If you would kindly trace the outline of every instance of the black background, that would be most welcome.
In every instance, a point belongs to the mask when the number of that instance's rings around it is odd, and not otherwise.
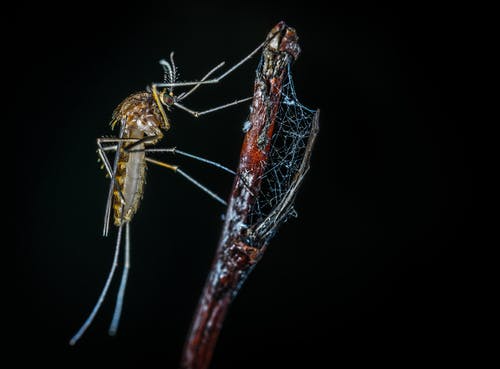
[[[176,367],[196,303],[210,265],[222,223],[222,207],[181,178],[159,168],[150,168],[143,203],[132,224],[132,265],[122,321],[117,338],[107,337],[117,283],[89,331],[74,348],[67,342],[83,322],[98,296],[111,262],[114,239],[100,236],[108,183],[96,162],[95,137],[112,134],[108,125],[113,109],[124,97],[163,77],[158,61],[174,50],[182,81],[196,79],[224,59],[229,66],[257,46],[280,19],[297,29],[303,52],[293,68],[297,94],[305,106],[321,108],[320,133],[313,156],[311,170],[295,204],[300,217],[285,224],[231,307],[217,346],[211,368],[225,368],[344,367],[361,363],[404,367],[414,363],[463,361],[468,355],[466,294],[468,271],[463,265],[463,246],[470,241],[465,202],[467,167],[460,105],[462,57],[467,39],[467,10],[422,4],[403,8],[328,7],[315,3],[266,5],[255,3],[232,5],[163,2],[152,5],[144,2],[107,9],[97,5],[19,7],[11,16],[27,36],[12,30],[18,61],[16,135],[22,138],[16,159],[18,186],[17,256],[15,346],[19,362],[34,358],[43,363],[114,368]],[[248,107],[240,106],[196,119],[178,109],[169,114],[173,126],[162,142],[236,168]],[[195,109],[204,109],[251,94],[257,57],[218,85],[203,87],[185,103]],[[233,180],[229,175],[177,156],[169,159],[211,188],[227,197]]]

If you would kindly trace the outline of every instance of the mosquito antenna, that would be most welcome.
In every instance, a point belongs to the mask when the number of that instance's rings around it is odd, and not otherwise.
[[[164,70],[164,80],[166,84],[169,84],[172,76],[172,70],[171,66],[169,62],[163,59],[158,62],[162,65],[162,66]],[[172,87],[169,87],[169,92],[171,88]]]
[[[174,52],[173,50],[170,54],[170,63],[172,68],[171,83],[175,83],[177,79],[177,69],[174,60]],[[170,92],[173,91],[173,87],[172,87]]]
[[[125,245],[124,266],[120,285],[115,306],[115,308],[111,324],[108,332],[111,337],[115,335],[118,329],[119,324],[123,305],[124,298],[130,266],[130,222],[126,223],[125,241]]]
[[[164,70],[164,82],[167,84],[171,84],[175,83],[176,77],[176,70],[175,65],[173,61],[173,51],[170,55],[170,63],[167,61],[163,59],[158,62],[162,65],[162,66]],[[168,91],[171,93],[173,91],[173,87],[168,87]]]
[[[115,249],[112,265],[105,284],[96,304],[88,317],[84,323],[74,336],[73,336],[69,342],[70,345],[75,345],[76,343],[81,337],[85,332],[92,322],[100,308],[105,298],[118,263],[118,259],[120,247],[122,231],[122,225],[118,229],[117,239]]]

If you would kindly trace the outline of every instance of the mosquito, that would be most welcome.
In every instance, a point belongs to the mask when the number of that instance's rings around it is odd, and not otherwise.
[[[154,83],[144,91],[133,94],[121,102],[113,112],[111,124],[112,129],[119,124],[119,137],[97,137],[97,148],[98,156],[110,180],[104,220],[103,236],[108,236],[111,219],[118,229],[112,265],[101,293],[91,312],[83,324],[69,342],[72,346],[81,338],[96,316],[106,296],[117,267],[122,238],[123,228],[125,228],[124,264],[113,315],[108,334],[116,335],[119,324],[130,265],[130,222],[137,211],[144,191],[146,165],[148,163],[160,166],[180,175],[223,205],[228,205],[223,199],[186,173],[177,166],[150,158],[147,154],[153,152],[177,154],[200,161],[235,175],[235,171],[215,162],[174,148],[153,148],[163,137],[165,132],[169,130],[170,124],[166,111],[170,112],[174,107],[184,110],[195,118],[248,101],[251,97],[241,99],[203,111],[193,110],[180,103],[201,86],[218,83],[257,53],[267,42],[263,42],[253,51],[218,77],[210,78],[214,73],[224,66],[224,61],[212,69],[198,81],[184,82],[177,82],[177,71],[174,61],[174,53],[170,53],[170,61],[159,60],[164,72],[164,82]],[[174,87],[192,87],[187,91],[175,96]],[[108,153],[115,154],[112,163],[108,157]]]

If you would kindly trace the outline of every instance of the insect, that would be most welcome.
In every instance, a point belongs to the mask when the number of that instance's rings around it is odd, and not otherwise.
[[[104,221],[103,235],[108,236],[111,219],[118,229],[112,265],[102,291],[93,309],[83,324],[69,342],[72,346],[78,341],[92,323],[106,296],[117,266],[123,231],[125,227],[125,237],[124,264],[113,316],[109,331],[109,335],[115,335],[119,325],[130,264],[130,223],[139,207],[144,190],[146,163],[158,165],[179,174],[198,187],[219,202],[226,205],[225,201],[186,173],[177,166],[153,159],[146,155],[151,152],[159,152],[179,154],[208,164],[236,175],[235,172],[213,161],[173,148],[153,148],[170,128],[170,123],[166,111],[170,112],[174,107],[182,109],[196,118],[249,100],[251,97],[238,100],[203,111],[195,111],[180,103],[202,85],[216,84],[248,60],[264,46],[264,42],[224,73],[215,78],[209,78],[226,63],[222,62],[211,70],[198,81],[186,82],[177,82],[177,74],[173,51],[170,55],[170,61],[161,60],[160,63],[164,70],[164,82],[154,83],[145,91],[132,94],[120,103],[113,113],[111,127],[119,126],[119,137],[105,137],[97,138],[97,152],[110,181]],[[191,87],[188,91],[178,95],[174,94],[174,87]],[[113,162],[108,159],[107,153],[115,153]]]

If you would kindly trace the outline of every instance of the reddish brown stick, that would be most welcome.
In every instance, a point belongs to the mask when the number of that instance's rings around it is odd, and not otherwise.
[[[280,123],[276,119],[281,98],[281,88],[289,63],[298,57],[300,51],[295,30],[280,22],[269,33],[266,46],[263,51],[263,60],[257,72],[251,111],[249,118],[251,126],[244,139],[238,171],[233,187],[221,236],[213,263],[198,305],[183,352],[181,367],[185,369],[204,369],[208,368],[228,307],[252,269],[262,256],[273,232],[266,231],[257,234],[255,225],[249,224],[252,207],[259,195],[262,175],[266,167],[275,125]],[[290,205],[299,184],[308,168],[310,148],[303,162],[302,172],[297,175],[288,199],[283,202],[280,211],[273,211],[275,217]],[[281,222],[275,221],[275,228]],[[310,147],[314,140],[312,136]]]

